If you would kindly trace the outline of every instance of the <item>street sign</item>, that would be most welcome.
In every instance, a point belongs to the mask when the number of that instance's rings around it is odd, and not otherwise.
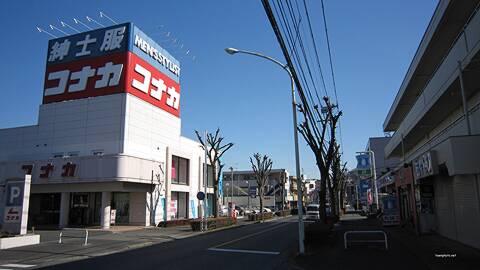
[[[249,187],[249,196],[253,198],[255,198],[257,194],[257,188],[255,187]]]
[[[26,234],[27,230],[28,213],[29,205],[30,189],[31,179],[31,175],[25,175],[25,179],[11,180],[7,180],[5,187],[5,204],[3,220],[3,230],[9,233],[22,235]]]
[[[366,169],[370,168],[370,155],[366,154],[361,154],[356,156],[357,162],[357,169]]]
[[[205,193],[201,191],[197,193],[197,199],[200,200],[204,200],[205,198]]]

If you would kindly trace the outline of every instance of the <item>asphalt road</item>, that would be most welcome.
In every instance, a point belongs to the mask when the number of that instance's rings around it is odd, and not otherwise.
[[[288,218],[260,224],[249,225],[210,233],[124,252],[47,267],[46,269],[113,269],[117,270],[124,269],[227,269],[288,269],[288,257],[297,251],[298,239],[296,216]]]

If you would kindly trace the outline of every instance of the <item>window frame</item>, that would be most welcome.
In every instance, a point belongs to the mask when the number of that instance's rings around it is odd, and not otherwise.
[[[171,183],[174,184],[183,185],[188,186],[190,182],[190,160],[179,156],[173,155],[172,154],[171,165],[171,172],[175,167],[175,177],[174,179],[172,172],[171,179]],[[186,171],[185,182],[180,182],[179,175],[180,177],[180,169],[181,171],[182,167],[180,164],[181,159],[186,161]],[[176,165],[178,166],[174,167],[174,160],[177,160]]]

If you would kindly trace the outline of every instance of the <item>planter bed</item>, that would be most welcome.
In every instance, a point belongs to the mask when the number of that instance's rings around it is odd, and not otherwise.
[[[179,220],[175,220],[163,221],[161,222],[156,226],[161,227],[170,227],[183,226],[191,224],[189,223],[194,219],[177,219]]]
[[[233,225],[237,223],[237,219],[236,218],[228,217],[219,217],[217,218],[209,218],[208,221],[207,226],[208,230],[216,229],[218,228],[227,227]],[[192,229],[192,231],[200,231],[201,227],[202,219],[193,219],[195,220],[190,220],[190,224]]]
[[[249,214],[248,216],[248,220],[251,221],[258,221],[262,220],[262,217],[260,213],[256,214]],[[265,220],[273,218],[274,214],[273,212],[266,212],[268,213],[263,213],[263,219]]]

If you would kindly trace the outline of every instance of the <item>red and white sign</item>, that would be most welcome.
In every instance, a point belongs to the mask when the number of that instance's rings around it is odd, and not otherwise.
[[[158,70],[146,61],[132,53],[129,53],[127,76],[127,84],[126,86],[127,92],[178,117],[180,113],[179,107],[180,101],[180,85]]]
[[[53,102],[99,96],[107,95],[124,92],[125,78],[123,70],[127,62],[127,55],[123,52],[95,58],[85,59],[67,63],[47,66],[47,70],[45,76],[45,81],[43,102],[44,104]]]
[[[180,85],[147,62],[134,54],[130,52],[125,52],[70,62],[63,64],[51,65],[47,66],[47,71],[45,77],[43,104],[54,102],[100,96],[126,92],[131,94],[151,104],[164,110],[177,117],[180,115]]]

